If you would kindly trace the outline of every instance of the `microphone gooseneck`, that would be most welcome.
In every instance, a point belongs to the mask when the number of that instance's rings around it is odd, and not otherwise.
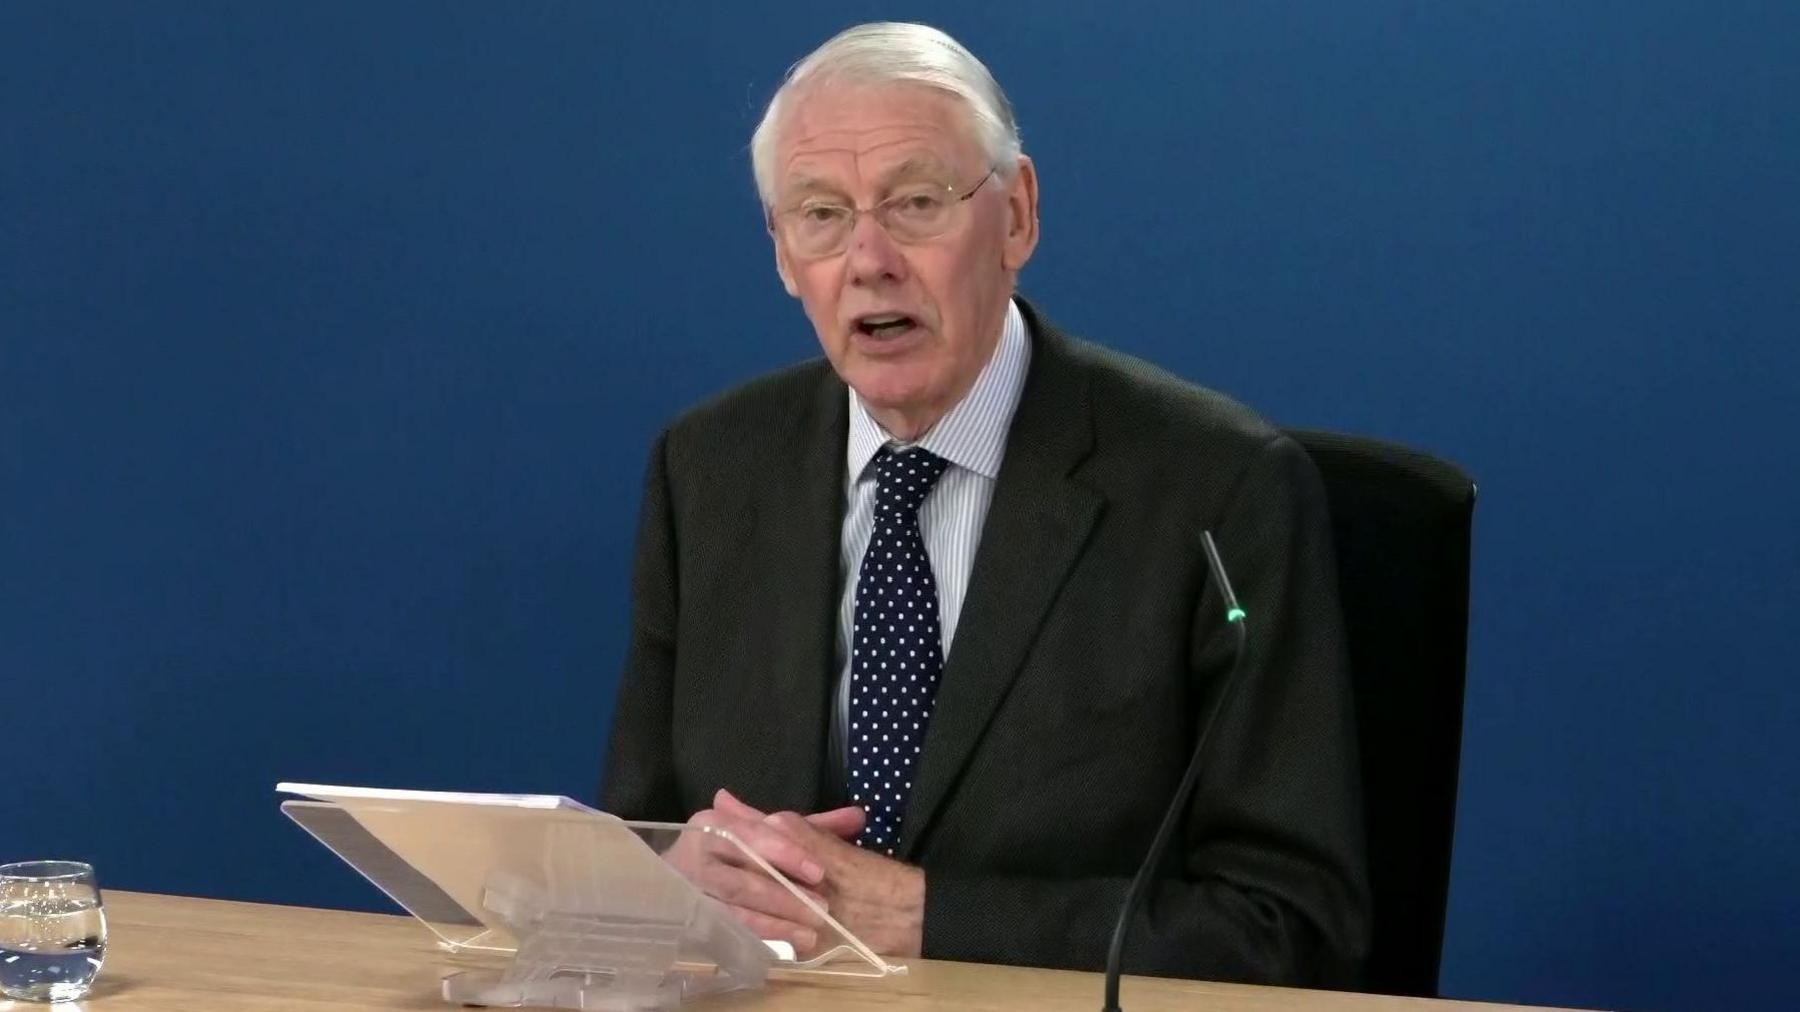
[[[1226,608],[1226,621],[1235,634],[1230,668],[1197,738],[1192,756],[1148,851],[1133,880],[1113,931],[1106,966],[1103,1012],[1122,1012],[1118,998],[1122,956],[1128,928],[1162,860],[1197,780],[1203,754],[1214,723],[1225,708],[1236,686],[1238,669],[1245,651],[1247,638],[1246,613],[1239,605],[1210,531],[1202,531],[1201,538],[1211,576]]]

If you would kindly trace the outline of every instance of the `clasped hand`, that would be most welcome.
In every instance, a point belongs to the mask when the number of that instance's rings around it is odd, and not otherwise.
[[[803,816],[793,812],[763,813],[720,788],[711,807],[695,814],[687,824],[728,832],[809,895],[836,920],[877,952],[900,956],[918,956],[922,938],[924,879],[922,870],[854,845],[866,815],[859,807],[851,806]],[[819,950],[824,921],[725,840],[706,832],[688,832],[663,856],[691,881],[722,902],[761,938],[790,941],[802,958]]]

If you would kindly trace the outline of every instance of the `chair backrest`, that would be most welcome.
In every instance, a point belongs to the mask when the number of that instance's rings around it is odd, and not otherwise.
[[[1476,489],[1471,478],[1453,465],[1413,450],[1367,438],[1305,430],[1290,432],[1318,465],[1330,502],[1360,739],[1373,907],[1373,942],[1363,984],[1377,994],[1436,995],[1450,874],[1462,732],[1469,610],[1471,529]]]

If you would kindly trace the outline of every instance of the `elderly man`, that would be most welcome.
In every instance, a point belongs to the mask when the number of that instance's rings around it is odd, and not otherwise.
[[[752,156],[781,280],[811,320],[825,357],[762,378],[686,414],[666,431],[651,454],[637,564],[632,646],[618,704],[603,804],[621,816],[725,826],[825,902],[834,916],[882,953],[1084,968],[1100,967],[1115,915],[1231,664],[1232,640],[1198,535],[1214,531],[1252,623],[1237,690],[1218,718],[1168,863],[1131,931],[1127,968],[1144,973],[1326,986],[1353,983],[1369,923],[1354,732],[1323,495],[1313,467],[1295,443],[1242,407],[1144,364],[1063,335],[1014,288],[1039,239],[1038,178],[1003,92],[980,61],[944,33],[920,25],[872,24],[842,32],[793,68],[756,131]],[[811,912],[764,878],[712,855],[682,854],[685,870],[765,936],[816,944]]]

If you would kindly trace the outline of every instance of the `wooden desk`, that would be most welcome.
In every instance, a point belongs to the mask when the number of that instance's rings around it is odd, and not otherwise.
[[[456,966],[410,918],[108,891],[109,951],[95,994],[82,1003],[54,1006],[60,1012],[308,1012],[315,1010],[440,1010],[450,1008],[438,1000],[440,977]],[[1097,1012],[1101,1003],[1101,977],[1095,974],[917,960],[905,976],[878,981],[773,982],[763,992],[722,996],[697,1005],[709,1012],[774,1009],[783,1012],[910,1012],[934,1008],[975,1012]],[[1171,1012],[1175,1010],[1353,1012],[1388,1009],[1440,1012],[1459,1010],[1498,1012],[1503,1006],[1458,1002],[1444,1002],[1133,977],[1122,987],[1122,1003],[1129,1012]],[[0,1012],[47,1012],[52,1007],[0,1001]]]

